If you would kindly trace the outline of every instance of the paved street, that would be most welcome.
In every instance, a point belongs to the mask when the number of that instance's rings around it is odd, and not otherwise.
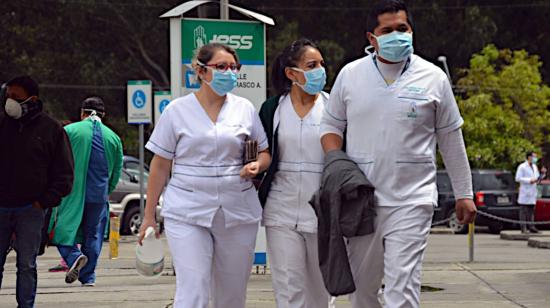
[[[474,263],[468,263],[467,237],[462,235],[431,234],[425,261],[423,283],[425,289],[442,288],[442,291],[422,292],[422,307],[498,308],[517,307],[550,307],[550,249],[540,249],[527,247],[527,241],[503,241],[497,235],[485,234],[476,234],[476,254]],[[157,279],[145,279],[137,275],[134,268],[134,254],[135,242],[132,237],[124,237],[121,244],[120,259],[108,260],[108,246],[104,246],[102,257],[98,271],[97,285],[93,288],[85,288],[76,283],[71,285],[64,284],[64,273],[48,273],[47,269],[58,262],[57,250],[49,248],[46,254],[39,259],[39,284],[37,300],[37,308],[57,308],[69,303],[73,307],[165,307],[171,303],[175,286],[175,280],[168,269],[165,275]],[[247,307],[256,307],[260,308],[275,307],[269,274],[253,274],[249,283]],[[11,253],[5,268],[3,288],[0,292],[0,307],[15,307],[15,254]],[[337,307],[351,307],[346,298],[338,298]],[[170,267],[170,260],[166,264]]]

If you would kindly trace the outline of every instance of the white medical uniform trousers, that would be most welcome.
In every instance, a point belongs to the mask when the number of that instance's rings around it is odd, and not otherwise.
[[[329,295],[325,288],[319,266],[318,253],[317,234],[313,233],[300,232],[287,227],[271,226],[266,227],[267,248],[269,257],[272,276],[272,280],[277,306],[277,308],[324,308],[328,307],[329,299]]]
[[[244,308],[246,301],[246,289],[252,266],[258,223],[247,224],[226,228],[223,212],[220,208],[214,217],[211,228],[188,224],[170,219],[165,220],[166,234],[176,273],[176,293],[174,301],[174,308],[209,308],[209,297],[213,298],[211,308]]]
[[[353,308],[382,308],[377,295],[384,277],[385,288],[384,293],[384,307],[391,308],[416,308],[420,306],[421,270],[424,252],[427,245],[427,239],[430,231],[434,205],[389,207],[376,206],[375,233],[365,236],[349,238],[348,253],[356,287],[356,291],[350,296]]]

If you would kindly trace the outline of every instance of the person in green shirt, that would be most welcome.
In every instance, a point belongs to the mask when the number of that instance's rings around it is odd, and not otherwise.
[[[120,138],[110,129],[102,123],[102,119],[105,115],[105,105],[102,99],[98,97],[89,97],[82,102],[81,109],[81,121],[65,126],[66,131],[71,143],[75,166],[74,182],[72,192],[62,200],[61,205],[53,211],[50,223],[50,234],[53,233],[52,244],[56,245],[61,255],[70,268],[65,277],[65,283],[71,283],[78,280],[85,286],[95,286],[95,270],[101,250],[102,242],[109,211],[108,196],[115,188],[120,176],[123,152]],[[81,244],[80,249],[76,244]]]

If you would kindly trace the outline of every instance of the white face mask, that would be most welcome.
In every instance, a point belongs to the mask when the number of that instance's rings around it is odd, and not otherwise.
[[[20,103],[14,99],[10,98],[6,99],[5,110],[6,114],[11,117],[15,119],[19,119],[20,118],[26,114],[28,110],[28,108],[23,108],[23,104],[27,103],[30,99],[30,97],[24,101]]]
[[[88,112],[91,114],[87,117],[89,118],[93,121],[96,121],[101,122],[101,119],[98,114],[96,110],[90,109],[82,109],[82,111],[87,112]]]

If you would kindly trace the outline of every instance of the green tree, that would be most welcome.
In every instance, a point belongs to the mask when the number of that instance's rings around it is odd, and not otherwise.
[[[465,76],[458,81],[458,90],[464,94],[458,101],[465,123],[463,128],[471,165],[476,168],[498,168],[511,169],[524,159],[524,153],[529,150],[538,149],[550,141],[548,133],[548,124],[550,120],[550,88],[543,83],[540,72],[542,64],[537,55],[529,55],[525,50],[513,51],[507,49],[499,50],[493,45],[488,45],[479,53],[474,55],[470,61],[470,67],[464,70]]]

